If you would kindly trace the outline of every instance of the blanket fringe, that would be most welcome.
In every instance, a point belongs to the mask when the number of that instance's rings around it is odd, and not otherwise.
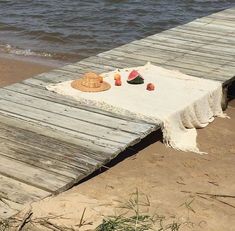
[[[161,128],[163,135],[163,142],[166,147],[176,149],[174,150],[186,152],[191,152],[196,153],[200,155],[205,155],[209,153],[201,151],[200,151],[196,143],[196,146],[180,147],[179,144],[175,144],[171,138],[171,134],[170,136],[169,131],[165,126],[161,126]]]

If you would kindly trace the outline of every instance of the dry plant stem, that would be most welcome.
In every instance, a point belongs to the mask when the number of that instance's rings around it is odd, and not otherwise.
[[[78,226],[79,228],[83,226],[84,220],[83,221],[85,213],[86,209],[87,208],[84,208],[80,221],[79,225]]]
[[[235,196],[231,195],[216,194],[204,193],[197,192],[187,191],[182,191],[180,192],[186,193],[190,193],[200,195],[205,195],[214,197],[218,197],[231,198],[235,198]]]
[[[191,205],[193,202],[195,198],[194,198],[189,202],[187,202],[187,201],[181,204],[180,207],[183,206],[184,206],[189,210],[187,211],[192,211],[193,213],[197,213],[196,212],[191,206]]]
[[[213,201],[213,199],[217,201],[233,208],[235,208],[235,206],[229,203],[222,200],[218,199],[218,197],[229,198],[235,198],[235,196],[228,195],[218,194],[202,193],[196,192],[186,191],[182,191],[180,192],[195,194],[199,196],[199,197],[207,200],[212,199]],[[206,196],[210,197],[208,198],[204,197],[205,196]],[[205,195],[203,196],[201,195]]]
[[[39,224],[54,231],[63,231],[63,229],[56,225],[48,221],[43,221],[45,222],[40,222]]]
[[[224,201],[217,198],[214,198],[215,200],[224,204],[233,208],[235,208],[235,206]]]
[[[33,214],[33,211],[32,213],[31,209],[24,215],[23,219],[17,229],[17,231],[21,231],[24,226],[29,222]]]

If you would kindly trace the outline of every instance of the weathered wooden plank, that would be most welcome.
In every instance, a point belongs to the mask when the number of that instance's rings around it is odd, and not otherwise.
[[[228,22],[233,21],[231,20],[235,20],[235,18],[234,13],[230,13],[222,11],[218,12],[219,13],[209,15],[206,17],[205,18],[211,19],[215,19],[222,20]]]
[[[149,37],[143,40],[139,40],[139,45],[143,42],[148,43],[146,42],[158,43],[156,44],[164,43],[172,47],[173,46],[191,46],[189,45],[196,46],[202,46],[210,44],[216,45],[227,48],[232,47],[235,41],[233,41],[230,39],[210,38],[205,37],[200,35],[189,33],[185,33],[177,31],[178,32],[164,34],[164,36],[158,37]],[[138,45],[138,41],[134,42],[132,42]]]
[[[231,45],[231,49],[227,48],[220,47],[218,46],[214,46],[215,49],[210,49],[209,45],[205,45],[205,44],[201,46],[197,44],[191,45],[185,44],[177,45],[179,44],[174,44],[172,43],[169,47],[167,43],[154,42],[154,41],[149,42],[148,40],[144,41],[140,41],[136,42],[136,45],[157,48],[161,51],[161,50],[165,51],[165,53],[169,52],[169,51],[186,53],[193,52],[205,53],[205,54],[209,53],[214,55],[215,56],[219,55],[222,58],[229,61],[234,61],[234,54],[232,46]],[[124,49],[118,49],[121,50],[126,50]],[[129,47],[131,49],[132,47],[133,46]],[[141,49],[141,48],[142,47],[138,48]]]
[[[2,111],[2,115],[4,115],[9,117],[13,115],[15,119],[17,118],[24,121],[24,122],[31,123],[33,122],[40,126],[46,130],[49,128],[58,132],[63,132],[65,136],[70,138],[74,137],[79,140],[76,143],[81,145],[79,146],[86,147],[95,151],[98,145],[98,148],[104,151],[106,150],[110,150],[111,155],[114,154],[114,155],[125,149],[127,145],[128,144],[116,142],[118,141],[105,140],[101,138],[89,135],[83,134],[79,132],[77,132],[76,128],[71,129],[65,128],[61,126],[50,124],[44,122],[40,122],[36,120],[32,119],[29,118],[24,116],[23,111],[25,109],[21,109],[21,111],[22,115],[17,115],[15,112],[13,113]],[[135,138],[137,139],[132,139],[131,144],[133,141],[133,144],[139,141],[139,137]],[[67,124],[69,124],[69,121],[66,121]],[[51,135],[51,132],[49,132],[49,135]],[[126,137],[120,137],[124,139]],[[63,141],[66,138],[62,138]],[[108,156],[110,159],[110,154]],[[71,124],[68,126],[72,126]]]
[[[215,44],[210,44],[202,46],[199,50],[204,50],[210,52],[215,51],[217,53],[218,51],[218,54],[223,52],[223,55],[227,54],[233,58],[234,58],[233,61],[235,60],[235,51],[234,46],[231,45],[231,47],[222,47]],[[234,44],[235,46],[235,41]],[[221,55],[220,56],[221,58]]]
[[[230,52],[234,49],[229,47],[231,46],[223,47],[218,44],[211,42],[209,44],[213,47],[213,48],[209,47],[207,47],[208,45],[208,43],[206,45],[206,43],[202,44],[203,43],[198,42],[198,45],[194,45],[194,50],[196,51],[201,48],[205,48],[208,50],[212,50],[214,47],[216,47],[217,48],[213,50],[223,50],[223,48],[226,49],[230,50]],[[233,60],[229,60],[223,59],[223,57],[216,55],[213,56],[215,57],[205,57],[203,53],[203,59],[209,59],[207,60],[211,63],[214,63],[218,65],[221,65],[225,63],[232,62],[235,64],[235,61]],[[166,44],[169,43],[169,47],[174,47],[181,48],[180,45],[177,45],[179,40],[184,42],[184,40],[180,40],[180,38],[177,38],[177,40],[174,40],[170,38],[166,43]],[[143,42],[140,42],[139,45],[147,46],[148,51],[150,48],[150,43]],[[184,55],[188,52],[181,53],[183,52],[177,52],[178,56],[179,57]],[[198,58],[198,55],[193,55],[192,58]],[[174,51],[170,51],[173,52],[173,56],[175,52]],[[160,49],[160,53],[162,52]],[[155,48],[158,49],[160,48]],[[188,44],[189,46],[189,43]],[[177,56],[176,57],[177,59]]]
[[[223,33],[219,34],[211,33],[207,33],[206,30],[200,30],[200,28],[196,28],[192,27],[193,28],[181,27],[177,27],[173,29],[165,31],[162,35],[161,33],[160,36],[162,36],[166,37],[172,35],[172,36],[185,38],[189,36],[192,38],[196,39],[194,40],[209,42],[209,41],[213,42],[220,41],[225,46],[229,46],[234,42],[234,38],[233,34],[235,33]]]
[[[3,198],[11,201],[16,203],[23,204],[42,199],[51,195],[49,192],[40,189],[29,185],[18,181],[11,178],[0,175],[0,198]]]
[[[209,23],[213,23],[213,24],[217,21],[222,21],[222,23],[226,23],[227,24],[232,23],[228,20],[222,20],[220,17],[223,15],[228,18],[233,19],[235,20],[235,18],[233,14],[223,11],[219,11],[219,12],[203,17],[196,19],[196,21],[200,21]]]
[[[3,219],[6,219],[16,214],[25,207],[24,206],[24,205],[17,203],[11,201],[6,199],[2,199],[1,201],[0,199],[0,222],[2,218]]]
[[[137,66],[144,65],[146,64],[148,59],[141,59],[141,60],[138,58],[132,59],[134,58],[123,58],[117,62],[116,63],[116,67],[121,68],[132,67]],[[168,69],[179,70],[183,72],[184,73],[198,77],[202,77],[205,76],[201,73],[197,71],[183,68],[180,68],[178,64],[175,68],[175,66],[173,66],[166,64],[161,64],[160,66]],[[107,57],[108,56],[101,57],[108,63],[116,56],[110,55]],[[95,63],[97,59],[93,58],[89,61],[91,62],[87,62],[87,64],[91,63]],[[153,64],[158,65],[160,64],[153,62],[152,62]]]
[[[59,141],[64,146],[68,148],[72,148],[72,147],[83,154],[85,153],[95,159],[92,155],[92,153],[97,153],[97,155],[101,153],[104,157],[108,158],[111,156],[116,155],[123,149],[120,149],[114,146],[106,145],[108,144],[103,144],[97,140],[97,142],[92,142],[89,140],[78,138],[75,136],[70,134],[70,136],[62,131],[53,129],[49,127],[44,127],[36,123],[28,122],[30,121],[21,120],[21,119],[0,113],[0,119],[1,123],[3,123],[9,126],[23,130],[23,135],[25,135],[25,138],[28,138],[25,131],[29,131],[29,136],[33,133],[43,136],[38,140],[42,139],[41,143],[42,142],[47,138],[48,138],[48,142],[50,141],[53,148],[53,143],[55,143],[51,140],[54,139],[58,140],[55,145],[54,147],[60,148],[56,145]],[[72,153],[77,151],[76,150],[72,152]],[[71,149],[68,150],[71,151]],[[44,135],[44,139],[43,138]]]
[[[216,14],[212,14],[207,16],[209,18],[218,19],[226,21],[234,21],[235,19],[234,12],[233,14],[231,13],[226,13],[222,11]]]
[[[196,66],[196,63],[192,65],[187,65],[188,62],[184,63],[180,62],[176,64],[171,64],[171,61],[174,62],[174,59],[172,59],[163,64],[159,66],[165,67],[169,69],[177,69],[183,72],[184,73],[198,77],[214,79],[214,80],[221,81],[225,83],[227,83],[227,81],[230,81],[233,76],[233,72],[225,70],[230,68],[229,63],[231,63],[232,62],[227,60],[227,66],[223,65],[219,65],[213,66],[212,64],[212,67],[202,68],[203,65]],[[125,52],[125,50],[122,51],[124,52],[119,52],[118,56],[120,57],[119,62],[115,61],[116,64],[120,64],[121,59],[123,63],[128,64],[131,62],[132,65],[136,64],[136,60],[141,58],[136,54],[135,59],[129,56],[130,51]],[[117,52],[116,50],[112,50],[112,52],[109,52],[107,57],[107,52],[104,53],[106,54],[99,54],[105,59],[115,59],[115,56],[117,56]],[[216,71],[212,71],[220,67],[224,67],[224,72],[222,76],[221,75],[221,74]],[[90,56],[89,60],[92,66],[92,63],[96,62],[95,58]],[[148,60],[147,56],[140,59],[143,60]],[[142,65],[146,63],[141,62],[143,63],[139,63],[139,65]],[[128,59],[122,57],[128,56]],[[154,62],[152,62],[157,65],[159,64]],[[102,61],[108,63],[110,62],[104,61]],[[120,69],[123,66],[121,65]],[[232,68],[233,71],[233,65],[231,68]],[[115,54],[114,56],[112,55]],[[194,68],[193,70],[191,69]]]
[[[232,62],[234,61],[233,55],[228,54],[226,55],[220,52],[211,52],[206,50],[202,48],[197,49],[199,48],[193,49],[194,48],[189,49],[175,48],[173,48],[169,46],[163,46],[152,43],[151,45],[148,43],[144,41],[140,41],[139,44],[142,48],[139,48],[144,50],[144,47],[148,47],[153,49],[153,53],[155,49],[156,52],[164,52],[164,50],[166,54],[171,52],[174,58],[175,52],[178,56],[180,55],[189,54],[197,56],[214,58],[217,59],[219,58],[225,60],[223,61]],[[123,49],[118,49],[121,51],[126,51]]]
[[[100,72],[104,72],[113,71],[117,69],[118,67],[116,65],[115,61],[111,61],[108,66],[106,62],[105,66],[103,63],[104,60],[100,59],[97,57],[95,57],[97,61],[96,63],[90,63],[90,59],[94,57],[90,57],[88,58],[83,60],[79,62],[79,65],[83,65],[91,67],[94,70],[100,70]]]
[[[230,61],[224,60],[217,56],[215,57],[217,58],[211,57],[207,57],[203,56],[203,57],[195,55],[183,53],[172,52],[168,54],[168,58],[166,57],[166,53],[164,58],[163,56],[160,63],[158,62],[159,56],[159,49],[155,48],[150,48],[150,46],[146,47],[143,47],[146,49],[140,49],[138,45],[135,46],[138,48],[135,48],[136,50],[134,55],[133,52],[126,52],[128,53],[124,55],[126,55],[130,58],[134,59],[139,58],[139,54],[146,56],[145,60],[148,60],[152,62],[159,63],[160,66],[163,63],[168,63],[168,60],[172,60],[176,61],[176,60],[180,63],[186,63],[193,64],[196,66],[199,64],[208,68],[208,70],[213,69],[211,68],[216,68],[224,66],[225,64],[231,66],[235,66],[235,61]],[[102,57],[110,57],[110,55],[108,54],[118,55],[120,56],[116,59],[119,60],[125,59],[122,57],[123,53],[124,52],[115,50],[116,51],[106,53],[106,52],[102,53],[97,56]],[[160,51],[160,56],[162,55],[163,51]],[[155,62],[155,56],[158,57]]]
[[[136,125],[136,126],[144,124],[149,124],[145,122],[147,121],[143,121],[130,117],[124,116],[117,114],[101,110],[84,105],[79,104],[79,102],[69,97],[59,95],[50,91],[45,91],[45,87],[41,87],[43,86],[47,86],[48,84],[42,80],[41,79],[37,79],[33,78],[35,79],[29,79],[25,81],[22,83],[17,83],[13,85],[5,87],[4,89],[11,90],[13,95],[15,91],[16,92],[27,95],[32,96],[36,98],[43,99],[50,101],[80,109],[97,114],[105,115],[106,116],[120,119],[122,121],[131,121],[137,124]],[[69,80],[70,79],[69,75],[67,75],[64,80],[65,81]],[[152,126],[152,123],[148,125]]]
[[[35,79],[28,79],[21,83],[16,83],[16,84],[5,87],[4,89],[11,90],[12,92],[16,92],[27,95],[33,96],[37,98],[45,99],[49,101],[55,102],[64,105],[66,105],[80,109],[97,114],[105,115],[106,116],[120,119],[124,121],[136,121],[136,123],[140,123],[142,121],[130,117],[124,116],[106,111],[101,110],[93,107],[88,107],[90,106],[80,104],[79,102],[70,97],[62,96],[53,92],[45,90],[45,86],[48,86],[48,81],[44,82],[43,79],[44,78],[40,79],[33,78]],[[70,76],[68,73],[66,77],[66,75],[64,75],[64,81],[66,81],[70,80]],[[56,81],[52,83],[56,83]]]
[[[190,54],[185,53],[180,56],[173,59],[172,60],[184,63],[189,63],[197,65],[200,64],[200,65],[208,67],[208,70],[210,70],[214,67],[223,67],[224,65],[235,66],[235,62],[221,59],[217,56],[216,58],[204,56],[202,56]]]
[[[91,123],[92,124],[100,125],[104,127],[115,129],[131,133],[139,134],[143,131],[149,128],[149,124],[138,124],[135,122],[122,120],[118,118],[110,117],[105,115],[99,114],[95,114],[95,116],[93,112],[86,111],[81,109],[68,106],[42,99],[35,98],[35,97],[14,92],[14,94],[10,91],[6,89],[1,89],[0,94],[1,98],[17,103],[33,107],[34,108],[41,109],[58,114],[63,115],[69,118],[72,118]],[[14,95],[14,97],[11,96]]]
[[[213,19],[209,18],[203,18],[196,20],[199,22],[210,24],[212,24],[216,26],[221,26],[228,27],[230,30],[231,28],[234,29],[234,22],[232,21],[220,20],[222,19],[217,18]],[[235,21],[235,19],[233,20]]]
[[[178,70],[186,74],[201,78],[205,78],[223,82],[227,85],[228,81],[232,81],[234,67],[229,65],[229,64],[221,66],[214,66],[206,68],[203,66],[207,66],[205,64],[201,65],[200,64],[200,63],[195,62],[194,64],[192,61],[190,65],[190,62],[183,62],[184,60],[178,57],[179,61],[175,59],[170,60],[165,63],[167,64],[161,64],[160,66],[167,68],[167,69]],[[129,59],[122,58],[123,63],[127,64],[134,65],[137,58],[135,60],[130,57],[127,58]],[[112,59],[114,57],[111,55],[109,55],[108,59]],[[152,61],[153,64],[158,65],[160,64],[153,62]],[[107,56],[102,57],[106,59],[107,59]],[[139,55],[135,56],[139,59]],[[148,60],[146,56],[145,60]],[[144,62],[142,65],[145,64]]]
[[[206,16],[209,18],[212,19],[217,19],[228,22],[228,21],[233,22],[235,19],[233,16],[229,15],[215,15],[217,16],[213,15]]]
[[[199,60],[192,62],[184,62],[184,60],[186,60],[183,56],[182,58],[178,58],[173,60],[171,60],[167,63],[170,65],[178,65],[179,67],[183,67],[199,71],[201,66],[202,71],[201,72],[206,74],[207,73],[213,73],[215,77],[219,77],[219,76],[215,70],[222,70],[223,72],[224,77],[229,77],[233,76],[233,71],[235,67],[235,66],[230,66],[229,63],[226,63],[222,65],[219,65],[208,63],[202,59],[201,63]],[[222,76],[221,78],[223,78]]]
[[[24,80],[23,82],[31,79],[42,79],[46,82],[47,80],[48,84],[55,82],[60,83],[58,82],[63,82],[64,80],[64,76],[69,74],[67,73],[69,72],[64,72],[62,68],[61,69],[57,69],[49,72],[47,73],[43,73],[39,75],[37,75],[32,78]],[[70,77],[71,81],[72,79],[76,79],[80,76],[78,76],[77,73],[72,72],[70,73]]]
[[[108,57],[111,55],[119,55],[115,58],[113,58],[113,65],[116,65],[116,63],[124,58],[129,58],[142,60],[146,62],[149,61],[157,63],[160,65],[166,63],[168,60],[173,59],[180,56],[180,54],[169,52],[160,51],[156,52],[153,49],[151,53],[151,49],[150,47],[148,48],[138,45],[133,44],[133,45],[130,46],[129,49],[115,49],[109,52],[103,53],[98,55],[98,57]],[[144,56],[147,52],[148,50],[148,59],[145,58],[147,57],[141,57]]]
[[[0,138],[11,141],[17,144],[23,145],[30,148],[34,147],[36,150],[40,151],[42,156],[46,156],[50,160],[57,160],[62,161],[72,167],[78,168],[82,172],[86,172],[97,165],[101,165],[107,158],[108,156],[106,153],[98,151],[94,152],[83,147],[77,145],[73,145],[66,142],[62,142],[59,140],[40,134],[27,130],[17,127],[11,126],[0,122],[0,131],[1,129]]]
[[[100,59],[107,63],[107,64],[112,65],[113,65],[113,70],[122,68],[126,68],[136,66],[141,66],[145,64],[146,64],[146,60],[134,59],[130,60],[133,62],[129,63],[131,62],[127,59],[119,56],[111,56],[107,55],[109,56],[90,57],[90,58],[83,61],[83,64],[89,65],[97,67],[101,67],[102,66],[98,63],[101,61],[99,61]],[[104,72],[106,71],[110,71],[108,70],[104,70]],[[126,61],[128,62],[125,62]]]
[[[228,39],[224,36],[227,35],[231,38],[229,39],[234,39],[234,28],[229,28],[229,27],[221,29],[219,25],[208,24],[204,24],[202,27],[199,22],[189,25],[187,23],[186,25],[177,27],[172,29],[172,31],[176,31],[180,29],[183,30],[188,30],[188,32],[189,32],[193,31],[199,33],[197,34],[202,34],[208,31],[208,36],[218,38],[220,37],[224,39]]]
[[[89,172],[89,169],[83,168],[82,167],[78,168],[63,161],[63,158],[61,161],[57,159],[53,158],[49,158],[46,156],[49,154],[53,157],[53,153],[46,152],[42,153],[43,150],[41,150],[31,146],[25,145],[19,143],[15,143],[15,141],[7,140],[9,139],[0,138],[0,150],[2,156],[5,156],[39,168],[48,171],[53,172],[57,174],[69,177],[74,179],[83,177],[85,173]],[[65,154],[64,158],[66,156],[66,152]]]
[[[149,59],[148,57],[143,57],[137,56],[134,58],[129,56],[130,57],[124,57],[123,54],[119,55],[116,54],[116,51],[113,51],[111,56],[110,53],[107,55],[99,54],[99,58],[95,57],[91,57],[88,59],[82,61],[82,65],[83,64],[91,66],[103,68],[100,62],[101,57],[103,61],[107,64],[113,65],[112,70],[119,68],[124,68],[132,66],[138,66],[146,64]],[[209,72],[203,72],[202,74],[202,71],[198,72],[198,70],[194,70],[190,69],[189,68],[182,65],[181,66],[177,64],[177,66],[169,65],[168,62],[165,63],[160,65],[161,66],[170,69],[176,69],[180,70],[185,73],[191,75],[198,77],[205,77],[205,74],[209,74]],[[159,65],[159,63],[152,61],[153,64],[158,65]],[[214,79],[216,78],[216,79],[220,78],[220,76],[216,76]],[[105,71],[109,71],[109,69],[107,70],[102,70]],[[213,80],[213,76],[211,77]],[[128,51],[127,54],[128,55]]]
[[[228,48],[232,46],[231,41],[228,41],[227,39],[227,43],[224,41],[218,38],[218,39],[202,37],[198,35],[197,34],[195,39],[194,34],[187,34],[179,33],[179,37],[174,34],[168,33],[170,34],[164,34],[164,38],[163,36],[159,37],[153,37],[155,38],[149,37],[148,37],[145,39],[139,41],[146,41],[154,43],[165,43],[171,46],[177,46],[184,45],[191,46],[189,45],[196,46],[201,46],[210,44],[217,45],[221,47],[223,47]],[[138,44],[138,41],[135,43]]]
[[[234,61],[233,57],[234,56],[229,54],[225,55],[226,54],[221,54],[220,55],[221,51],[217,51],[210,52],[203,47],[205,46],[198,46],[192,47],[189,49],[184,48],[181,46],[171,44],[171,46],[169,43],[169,46],[156,43],[153,42],[151,43],[147,41],[138,41],[137,43],[130,46],[129,50],[123,49],[118,49],[111,51],[113,52],[105,53],[108,54],[118,52],[133,53],[140,52],[145,55],[147,52],[150,57],[156,55],[157,59],[161,58],[165,60],[168,60],[171,56],[171,59],[177,58],[183,55],[188,54],[192,54],[196,56],[208,57],[211,58],[218,59],[218,55],[222,58],[227,62],[231,62]],[[151,51],[152,48],[152,53]]]
[[[81,76],[82,78],[82,74],[87,72],[87,66],[78,65],[77,66],[75,62],[74,64],[70,64],[62,67],[61,66],[60,71],[66,71],[66,72],[70,71],[71,67],[73,70],[72,74],[73,73],[78,73],[80,77]],[[98,72],[100,71],[99,69]],[[92,71],[94,71],[93,69]]]
[[[233,6],[234,7],[230,7],[226,9],[219,11],[209,15],[207,16],[213,16],[215,17],[220,16],[224,16],[231,17],[235,18],[234,13],[235,7]]]
[[[191,70],[191,73],[198,69],[196,63],[194,64],[180,62],[176,63],[176,65],[171,64],[172,61],[176,59],[176,57],[171,57],[169,54],[168,58],[162,58],[163,63],[158,63],[158,59],[156,62],[154,57],[150,57],[151,53],[152,55],[155,53],[148,52],[147,50],[140,52],[138,52],[136,51],[134,55],[132,53],[126,52],[118,52],[114,51],[111,56],[109,53],[108,57],[113,59],[113,55],[118,56],[120,57],[120,61],[127,62],[127,63],[134,62],[134,60],[142,60],[144,65],[146,63],[149,61],[154,64],[157,65],[164,67],[170,66],[175,68],[176,69],[183,67],[183,68]],[[200,67],[201,72],[206,73],[208,72],[208,68],[203,65]],[[107,58],[107,56],[103,56],[103,58]],[[198,73],[194,73],[192,74],[196,74]],[[157,52],[156,55],[158,55]]]
[[[20,162],[11,158],[6,157],[2,155],[1,150],[0,153],[0,175],[2,175],[19,181],[22,182],[49,192],[59,191],[61,189],[65,187],[65,185],[70,184],[70,187],[73,183],[73,179],[68,177],[67,177],[44,170],[31,165]]]
[[[156,34],[146,37],[149,38],[156,38],[154,37],[163,38],[168,34],[174,34],[180,36],[185,36],[183,35],[191,34],[196,36],[200,36],[200,38],[201,40],[206,39],[221,39],[228,42],[234,40],[234,31],[226,32],[218,32],[220,31],[209,32],[206,30],[200,27],[193,27],[195,26],[185,24],[185,25],[180,26],[167,30],[164,31],[158,34]],[[177,34],[177,33],[181,33],[182,34]],[[142,40],[144,40],[143,38]]]
[[[222,67],[224,68],[217,68],[212,70],[211,73],[212,74],[217,75],[215,76],[219,75],[217,76],[221,75],[223,80],[229,79],[224,76],[230,76],[230,80],[231,79],[235,76],[235,67],[227,66]]]
[[[235,18],[233,17],[235,17],[234,15],[235,11],[235,7],[232,7],[228,8],[224,10],[211,14],[216,17],[216,16],[221,15],[225,15],[231,17]]]
[[[230,30],[227,31],[227,30],[222,31],[218,29],[212,31],[207,28],[202,27],[193,25],[187,25],[187,24],[185,25],[176,27],[176,28],[169,30],[168,30],[162,33],[170,32],[174,32],[178,31],[183,30],[186,32],[184,33],[189,33],[193,32],[199,34],[197,35],[201,35],[207,31],[208,31],[208,33],[206,37],[211,37],[225,39],[233,40],[234,38],[234,31]],[[227,34],[227,38],[226,36]]]
[[[135,59],[139,59],[156,63],[159,65],[164,64],[169,64],[173,61],[178,60],[178,65],[175,66],[184,67],[181,65],[185,65],[189,66],[187,68],[194,70],[194,69],[198,69],[197,67],[199,66],[201,71],[205,73],[206,73],[211,70],[209,69],[217,68],[221,67],[229,61],[222,63],[224,64],[202,62],[202,59],[194,60],[193,62],[187,59],[181,59],[186,55],[184,54],[178,54],[174,56],[174,53],[173,55],[169,54],[164,56],[159,55],[159,51],[149,48],[142,49],[140,50],[139,46],[136,47],[134,51],[130,52],[130,51],[126,52],[116,51],[111,52],[108,54],[100,56],[103,57],[110,56],[109,54],[120,55],[120,59],[128,58]],[[161,62],[159,63],[158,59],[160,58],[161,56]],[[153,56],[157,56],[158,58],[157,59]]]
[[[154,45],[153,41],[151,44],[144,40],[137,40],[139,41],[134,41],[126,46],[121,46],[112,50],[99,54],[99,56],[102,54],[111,54],[115,52],[123,52],[135,54],[133,53],[137,52],[142,52],[146,49],[147,49],[151,50],[151,45]],[[159,63],[162,63],[161,59],[169,59],[170,54],[172,57],[173,58],[181,55],[176,52],[172,53],[172,50],[162,49],[163,50],[159,50],[157,54],[152,50],[152,55],[150,56],[157,58],[155,59],[159,61]],[[146,46],[144,45],[145,43],[146,45]]]
[[[209,23],[203,22],[199,20],[194,20],[196,21],[193,21],[185,25],[186,26],[188,26],[198,28],[203,28],[203,29],[216,34],[220,34],[224,32],[227,33],[234,32],[234,28],[233,28],[229,26]]]
[[[138,135],[124,132],[120,130],[108,128],[99,125],[93,124],[73,118],[68,118],[67,116],[53,113],[42,109],[33,108],[25,105],[19,104],[2,99],[0,99],[0,108],[2,113],[9,114],[13,115],[20,118],[23,118],[29,121],[37,121],[38,124],[42,124],[46,126],[53,127],[59,129],[65,130],[69,133],[76,133],[80,136],[89,137],[90,140],[102,139],[104,143],[109,142],[115,145],[127,144],[131,142],[139,137]]]
[[[223,81],[227,79],[226,76],[221,77],[221,75],[219,74],[208,72],[214,69],[208,70],[208,69],[204,71],[202,70],[200,70],[200,66],[188,65],[185,64],[180,62],[173,63],[172,64],[170,60],[164,64],[162,64],[159,66],[174,70],[179,70],[186,74],[201,78],[207,78],[214,79],[219,81]],[[136,57],[138,58],[134,59],[129,57],[130,58],[122,58],[122,60],[123,64],[127,65],[128,64],[132,66],[136,65],[136,60],[140,58],[137,55]],[[101,57],[107,60],[106,62],[108,62],[110,61],[108,60],[113,58],[113,55],[109,55],[107,58],[107,56]],[[146,61],[142,61],[141,65],[147,64],[146,63]],[[160,64],[153,62],[152,61],[153,64],[158,65]],[[147,56],[146,58],[142,59],[143,60],[148,60]],[[95,62],[93,59],[92,62]],[[194,68],[194,70],[190,69],[193,68]],[[121,55],[122,57],[124,56],[122,55]],[[228,77],[231,78],[231,76]]]
[[[219,36],[215,36],[212,34],[211,33],[207,34],[206,33],[205,31],[203,32],[191,29],[190,31],[185,28],[177,28],[173,31],[167,31],[163,34],[160,36],[166,38],[166,39],[169,38],[178,39],[176,38],[187,40],[192,40],[198,43],[211,44],[217,44],[221,46],[222,47],[229,47],[233,46],[234,42],[235,42],[235,38],[230,35],[232,34],[226,34]],[[153,39],[157,39],[157,37],[153,37],[155,38],[150,38]]]

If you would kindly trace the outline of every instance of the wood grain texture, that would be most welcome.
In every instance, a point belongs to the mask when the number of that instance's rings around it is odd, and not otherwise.
[[[24,208],[24,205],[23,205],[19,203],[13,202],[13,201],[2,198],[0,201],[0,219],[6,219],[17,214],[18,212]]]
[[[0,192],[0,198],[7,200],[10,200],[16,203],[23,204],[41,199],[46,197],[50,195],[50,193],[40,189],[33,187],[29,185],[5,176],[1,175],[0,178],[0,183],[1,187]]]

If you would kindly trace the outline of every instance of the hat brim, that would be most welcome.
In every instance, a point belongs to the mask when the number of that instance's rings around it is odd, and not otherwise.
[[[99,92],[109,90],[111,87],[112,86],[108,83],[104,81],[102,82],[100,87],[95,87],[93,88],[84,86],[83,84],[82,86],[82,79],[77,79],[79,80],[75,80],[71,83],[71,87],[75,89],[79,90],[83,92]]]

